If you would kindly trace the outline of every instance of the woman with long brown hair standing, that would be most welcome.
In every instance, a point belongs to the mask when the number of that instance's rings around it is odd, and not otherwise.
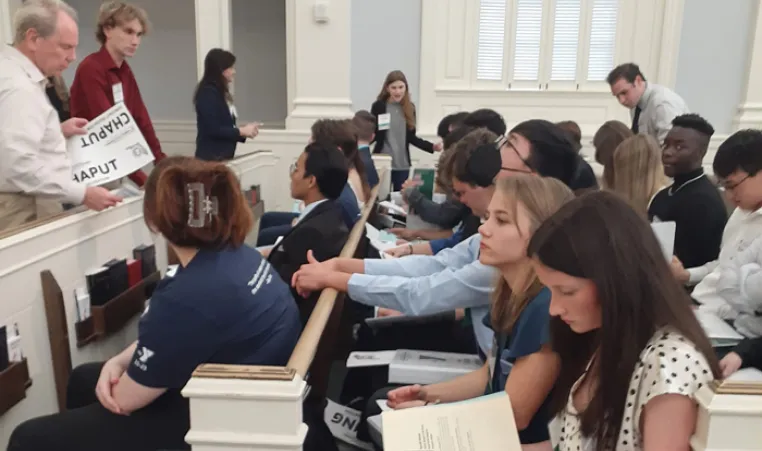
[[[376,118],[375,144],[374,153],[383,153],[392,156],[392,182],[394,191],[399,191],[403,182],[407,179],[408,171],[411,165],[409,146],[411,144],[427,152],[431,153],[442,150],[442,143],[432,143],[417,136],[416,129],[416,115],[415,106],[410,98],[408,82],[404,74],[399,69],[388,73],[377,99],[371,107],[371,112]]]

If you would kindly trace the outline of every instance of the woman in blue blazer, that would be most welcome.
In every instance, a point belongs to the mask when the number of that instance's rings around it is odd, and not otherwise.
[[[196,88],[193,100],[195,107],[197,118],[196,158],[209,161],[216,161],[229,160],[234,157],[236,148],[238,142],[245,142],[247,138],[254,138],[258,133],[260,124],[254,123],[247,124],[239,128],[236,124],[236,113],[229,87],[235,76],[234,66],[236,59],[232,53],[222,49],[216,48],[209,51],[205,58],[205,67],[203,76]]]

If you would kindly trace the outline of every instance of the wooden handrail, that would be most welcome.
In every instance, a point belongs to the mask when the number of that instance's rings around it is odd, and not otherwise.
[[[288,362],[287,367],[293,369],[304,379],[315,356],[320,340],[335,304],[338,294],[337,290],[330,288],[324,288],[321,293]],[[365,234],[365,226],[367,219],[374,208],[380,185],[376,185],[372,190],[369,198],[364,207],[360,218],[354,226],[341,252],[339,257],[353,258],[360,240]]]

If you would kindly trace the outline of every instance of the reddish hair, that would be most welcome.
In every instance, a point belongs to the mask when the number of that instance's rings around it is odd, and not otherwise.
[[[146,183],[143,209],[145,222],[149,229],[161,234],[170,242],[178,246],[205,249],[218,249],[230,246],[237,247],[243,244],[253,225],[253,216],[240,188],[240,182],[234,173],[223,163],[207,162],[188,157],[175,156],[164,159],[156,165]],[[217,213],[205,217],[204,225],[200,227],[192,227],[189,223],[191,203],[196,201],[188,189],[190,183],[198,183],[203,184],[205,195],[217,201]]]

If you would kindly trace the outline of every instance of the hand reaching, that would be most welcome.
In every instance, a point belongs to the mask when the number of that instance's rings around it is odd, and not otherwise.
[[[300,296],[305,297],[309,296],[312,292],[320,290],[326,287],[326,279],[335,269],[335,263],[333,259],[323,262],[319,262],[314,256],[312,250],[307,251],[307,259],[308,263],[301,266],[299,270],[292,276],[291,284]]]
[[[723,378],[727,378],[740,369],[743,363],[742,358],[738,354],[734,352],[730,352],[719,362],[720,368],[722,371]]]
[[[397,410],[426,405],[426,388],[420,385],[416,384],[414,385],[404,386],[390,391],[387,395],[387,405],[391,408]]]
[[[685,284],[689,281],[690,277],[690,273],[684,268],[682,262],[674,255],[670,264],[670,268],[674,277],[681,283]]]
[[[260,124],[258,123],[249,123],[239,128],[239,132],[242,137],[249,138],[253,138],[257,136],[259,132],[259,128]]]
[[[397,258],[409,255],[411,254],[410,250],[410,246],[406,245],[402,245],[391,249],[386,250],[385,253],[393,257]]]
[[[63,134],[66,139],[76,135],[82,135],[86,134],[86,130],[84,128],[88,123],[88,119],[74,117],[64,121],[61,125],[61,129]]]
[[[414,240],[418,238],[418,230],[405,228],[392,228],[388,231],[400,238],[410,241],[410,240]]]

